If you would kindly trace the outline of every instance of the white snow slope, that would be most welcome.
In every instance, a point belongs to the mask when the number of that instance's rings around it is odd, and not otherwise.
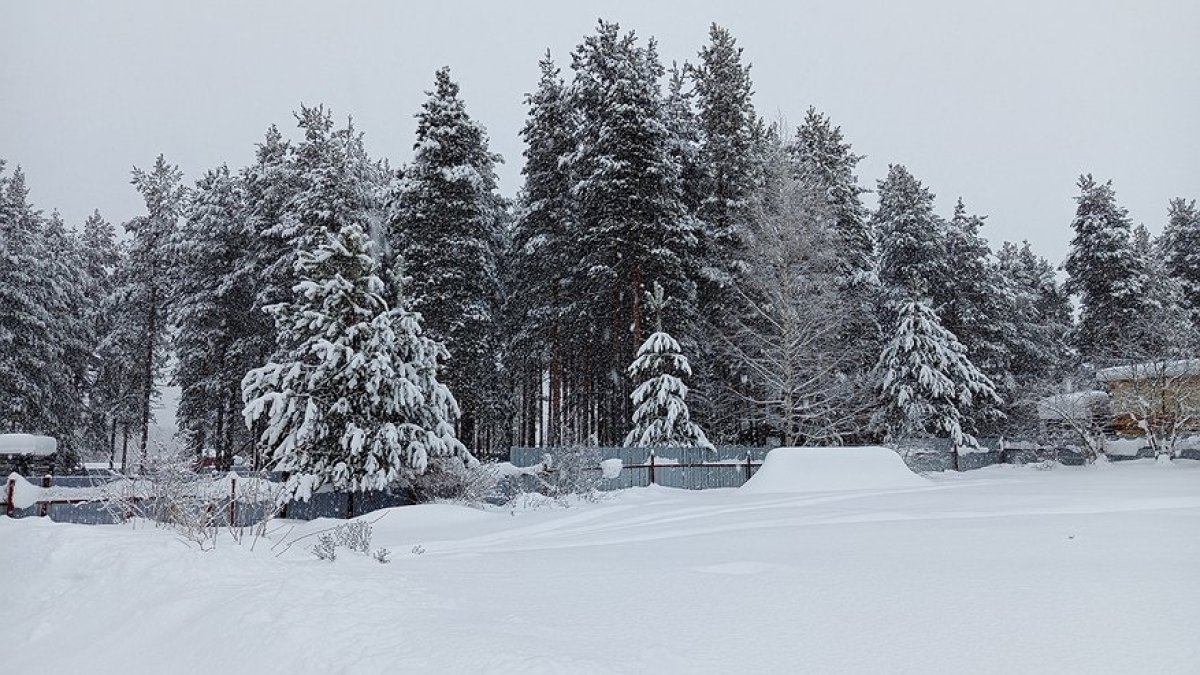
[[[394,552],[390,565],[345,550],[330,564],[305,551],[308,538],[277,557],[262,540],[254,547],[222,541],[214,551],[199,552],[170,533],[150,527],[66,525],[40,519],[0,520],[0,670],[6,673],[697,673],[1196,673],[1200,668],[1200,531],[1200,462],[1181,460],[1166,466],[1146,460],[1101,467],[1037,469],[999,466],[963,474],[934,475],[925,486],[872,490],[759,494],[734,489],[692,492],[653,488],[627,490],[595,503],[575,502],[568,508],[531,500],[520,509],[481,511],[448,504],[401,508],[375,514],[375,543]],[[330,525],[332,521],[288,525],[273,536],[287,541]]]

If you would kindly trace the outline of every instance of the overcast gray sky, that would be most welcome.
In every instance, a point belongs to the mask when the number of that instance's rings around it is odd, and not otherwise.
[[[985,233],[991,241],[1027,238],[1056,264],[1066,254],[1076,177],[1083,171],[1114,180],[1119,199],[1135,220],[1159,231],[1171,196],[1200,197],[1200,1],[989,2],[968,8],[964,2],[608,2],[604,3],[530,2],[27,2],[0,0],[0,156],[25,168],[36,204],[47,211],[57,207],[76,226],[95,208],[117,223],[138,214],[140,201],[128,182],[131,166],[148,166],[161,151],[192,179],[221,162],[243,167],[269,123],[292,131],[291,112],[301,103],[326,103],[340,116],[352,113],[372,153],[398,164],[410,156],[415,113],[439,66],[450,65],[471,113],[489,129],[494,150],[505,155],[501,187],[510,196],[520,187],[522,96],[536,84],[538,58],[549,47],[567,72],[570,50],[601,16],[659,40],[664,61],[693,59],[713,20],[733,30],[753,67],[757,107],[762,115],[799,121],[809,104],[829,113],[861,155],[860,179],[872,188],[890,163],[904,163],[938,195],[939,211],[948,214],[960,194],[972,210],[990,215]]]

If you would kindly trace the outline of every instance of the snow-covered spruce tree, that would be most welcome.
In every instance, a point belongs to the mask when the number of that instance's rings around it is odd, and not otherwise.
[[[955,336],[943,327],[931,306],[923,300],[907,299],[896,309],[897,321],[894,332],[880,356],[876,369],[880,406],[873,418],[873,426],[892,440],[926,436],[947,437],[957,446],[973,446],[977,444],[969,425],[969,412],[979,406],[996,405],[1001,402],[990,379],[971,363],[964,347]]]
[[[624,445],[639,447],[698,447],[713,449],[705,434],[697,424],[693,423],[685,400],[689,390],[681,378],[692,376],[691,368],[677,341],[663,329],[661,315],[667,304],[662,287],[655,282],[653,294],[647,294],[646,304],[648,309],[656,315],[656,329],[641,346],[628,370],[630,376],[637,384],[631,395],[634,410],[632,416],[633,427],[625,438]]]
[[[1196,202],[1178,198],[1171,201],[1169,209],[1169,220],[1162,237],[1166,272],[1179,283],[1182,294],[1182,304],[1191,314],[1194,330],[1200,333],[1200,211],[1196,206]]]
[[[1068,291],[1079,296],[1080,314],[1075,339],[1075,346],[1086,361],[1098,364],[1116,359],[1134,332],[1139,320],[1141,299],[1140,295],[1138,265],[1131,243],[1131,226],[1126,210],[1117,205],[1111,181],[1099,184],[1090,174],[1079,178],[1080,195],[1076,199],[1078,205],[1072,227],[1075,232],[1065,264]]]
[[[579,254],[564,278],[564,291],[570,299],[570,310],[587,329],[588,352],[580,355],[575,386],[595,397],[573,422],[583,438],[594,437],[601,443],[619,443],[629,416],[629,380],[619,376],[645,335],[643,297],[648,276],[653,275],[678,302],[672,307],[673,314],[687,315],[693,312],[694,272],[699,267],[697,222],[684,209],[678,167],[670,154],[674,146],[666,120],[658,81],[663,73],[653,42],[642,48],[632,33],[622,35],[617,24],[600,22],[594,35],[587,36],[573,53],[574,79],[568,89],[567,102],[576,117],[574,151],[566,162],[572,177],[573,215],[572,236]]]
[[[494,165],[502,159],[489,150],[486,130],[469,116],[447,67],[436,72],[434,86],[416,116],[418,120],[413,162],[404,169],[396,187],[388,227],[389,241],[412,281],[409,288],[413,309],[423,315],[429,335],[444,342],[451,357],[445,372],[446,383],[459,394],[463,413],[459,423],[459,437],[478,448],[503,443],[502,430],[506,425],[500,408],[499,327],[498,308],[502,298],[497,258],[504,245],[505,203],[498,193]]]
[[[548,54],[540,61],[541,76],[536,91],[525,98],[530,112],[520,135],[526,143],[523,187],[504,268],[508,273],[505,282],[508,289],[505,307],[508,367],[515,376],[519,402],[518,444],[533,445],[541,438],[548,446],[563,442],[564,371],[574,343],[571,336],[582,332],[565,308],[568,302],[560,282],[577,255],[576,244],[568,235],[571,203],[570,178],[561,161],[573,150],[571,118],[564,100],[564,87],[559,70]],[[542,414],[543,378],[548,386],[548,404],[544,421]]]
[[[439,361],[447,356],[443,345],[422,334],[419,315],[403,307],[388,307],[366,235],[358,225],[348,224],[314,250],[300,252],[296,266],[299,279],[292,302],[270,306],[284,349],[276,360],[249,372],[242,383],[245,421],[252,427],[261,421],[263,431],[259,440],[275,468],[291,474],[283,492],[288,496],[305,500],[322,484],[349,491],[382,489],[408,472],[421,474],[433,457],[456,457],[469,462],[474,460],[453,434],[458,403],[437,377]]]

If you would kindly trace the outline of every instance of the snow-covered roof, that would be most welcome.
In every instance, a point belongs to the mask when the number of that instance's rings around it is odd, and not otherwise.
[[[1200,359],[1178,359],[1180,360],[1154,361],[1108,368],[1097,371],[1096,378],[1102,382],[1109,382],[1135,379],[1141,377],[1178,377],[1195,376],[1200,377]]]
[[[57,442],[55,438],[30,434],[0,434],[0,454],[19,454],[41,456],[48,456],[54,454],[57,448]]]
[[[1109,400],[1109,394],[1103,391],[1095,390],[1089,390],[1056,395],[1040,399],[1037,404],[1038,418],[1044,420],[1060,420],[1064,419],[1081,420],[1091,419],[1094,409],[1098,406],[1106,405]]]

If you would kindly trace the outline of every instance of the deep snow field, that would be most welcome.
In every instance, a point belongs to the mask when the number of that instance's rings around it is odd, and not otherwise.
[[[1148,460],[1082,468],[997,467],[841,490],[786,479],[790,468],[780,463],[743,489],[698,491],[638,488],[566,505],[529,498],[513,508],[481,510],[445,503],[373,513],[374,544],[393,551],[389,565],[343,549],[334,563],[315,559],[304,539],[279,556],[270,546],[329,526],[336,521],[274,523],[272,541],[221,542],[204,552],[151,525],[97,526],[56,524],[44,519],[0,520],[0,667],[4,673],[590,673],[743,672],[982,673],[1198,673],[1200,662],[1200,462],[1181,460],[1165,466]]]

